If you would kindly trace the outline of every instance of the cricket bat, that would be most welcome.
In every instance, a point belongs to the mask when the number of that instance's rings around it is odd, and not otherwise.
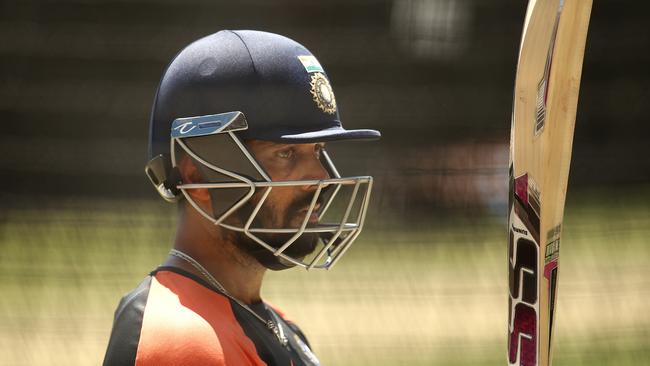
[[[535,366],[551,366],[553,325],[557,298],[558,264],[563,216],[585,43],[591,10],[592,0],[529,0],[520,46],[515,85],[511,127],[510,160],[508,268],[509,277],[508,328],[507,353],[508,365]]]

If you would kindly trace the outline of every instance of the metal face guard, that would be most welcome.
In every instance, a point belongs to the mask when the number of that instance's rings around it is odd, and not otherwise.
[[[235,134],[235,131],[248,128],[242,112],[230,112],[225,114],[178,119],[172,124],[171,153],[172,166],[177,167],[177,151],[186,154],[200,164],[202,171],[219,177],[204,183],[180,184],[176,187],[196,210],[209,221],[224,228],[242,233],[267,250],[287,262],[307,269],[316,268],[330,269],[349,248],[362,230],[372,188],[372,176],[340,177],[326,151],[321,151],[321,162],[334,178],[321,180],[273,181]],[[302,222],[295,228],[274,228],[254,227],[253,224],[264,204],[275,187],[305,186],[316,187]],[[213,162],[192,148],[192,143],[198,139],[203,139],[207,145],[213,135],[218,135],[222,142],[225,137],[232,147],[227,156],[233,156],[232,148],[238,148],[243,155],[248,166],[248,174],[241,174]],[[228,207],[221,211],[210,214],[200,207],[187,192],[193,189],[209,189],[217,191],[236,190],[243,193]],[[287,254],[286,250],[305,233],[317,233],[320,238],[318,250],[304,258],[298,258]],[[261,196],[249,216],[240,226],[225,223],[226,219],[251,200],[257,191]],[[293,234],[279,247],[272,246],[258,234]],[[309,226],[309,220],[326,188],[331,192],[322,205],[318,214],[318,224]],[[332,213],[334,207],[338,207],[338,216]],[[326,223],[320,220],[331,219]],[[341,194],[343,190],[350,194]],[[208,144],[213,147],[218,144]]]

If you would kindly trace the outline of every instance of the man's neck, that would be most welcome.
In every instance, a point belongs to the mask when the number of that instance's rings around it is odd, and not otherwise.
[[[234,298],[246,304],[261,302],[260,294],[263,277],[266,270],[259,262],[238,248],[235,243],[228,239],[226,235],[221,235],[217,232],[208,232],[205,225],[195,220],[189,219],[183,215],[180,219],[175,239],[174,248],[190,256],[208,271],[224,288]],[[209,280],[188,262],[178,257],[169,256],[164,264],[181,268],[202,278],[209,282]]]

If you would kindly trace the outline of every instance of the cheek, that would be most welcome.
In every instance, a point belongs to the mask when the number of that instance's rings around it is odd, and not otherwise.
[[[292,198],[294,195],[294,187],[274,187],[268,197],[265,206],[274,210],[276,214],[283,214],[286,210],[288,206],[292,203]]]
[[[268,169],[270,177],[273,181],[282,181],[293,180],[294,178],[291,173],[295,169],[291,169],[286,166],[281,167],[283,168]]]
[[[266,169],[270,177],[273,181],[279,181],[298,180],[302,179],[304,167],[306,166],[305,158],[300,156],[293,159],[272,161],[262,165],[266,167]]]
[[[275,187],[268,196],[264,206],[269,210],[271,210],[275,222],[282,222],[286,216],[291,214],[291,212],[287,212],[292,203],[295,201],[299,193],[299,188],[295,187]]]
[[[283,225],[287,214],[287,210],[292,201],[292,187],[274,187],[262,206],[261,217],[269,222],[276,227]]]

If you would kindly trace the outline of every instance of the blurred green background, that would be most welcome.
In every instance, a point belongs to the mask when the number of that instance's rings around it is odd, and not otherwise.
[[[333,159],[343,174],[372,174],[376,181],[366,230],[340,263],[329,272],[293,270],[268,275],[263,294],[301,325],[325,365],[499,365],[506,363],[507,270],[505,225],[509,128],[516,60],[526,1],[496,0],[340,0],[324,2],[298,1],[118,0],[0,1],[0,111],[3,115],[0,154],[0,365],[89,365],[101,363],[118,299],[132,288],[167,255],[174,231],[175,208],[160,201],[144,175],[149,107],[166,63],[188,42],[221,29],[260,29],[284,34],[306,45],[315,53],[330,75],[345,126],[379,128],[385,137],[377,143],[331,145]],[[646,308],[649,293],[650,181],[649,135],[650,35],[647,26],[648,3],[595,0],[584,64],[562,241],[554,365],[650,365],[650,317]]]
[[[266,300],[278,305],[305,330],[324,365],[505,365],[507,283],[504,220],[503,216],[431,215],[426,222],[393,222],[404,229],[388,229],[376,219],[339,264],[329,272],[296,270],[269,273],[263,294]],[[88,365],[101,363],[118,299],[166,257],[172,239],[175,210],[152,201],[67,201],[38,209],[12,209],[5,215],[0,232],[3,248],[0,263],[0,325],[1,363],[5,365]],[[555,343],[555,365],[643,365],[650,359],[650,316],[647,310],[649,287],[650,187],[616,194],[600,190],[569,194],[562,245]]]

